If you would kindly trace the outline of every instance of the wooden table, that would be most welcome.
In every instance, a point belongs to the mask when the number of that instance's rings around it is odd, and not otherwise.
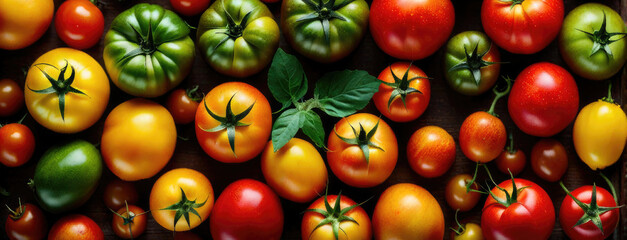
[[[411,182],[426,188],[436,197],[444,213],[447,227],[452,226],[454,212],[444,201],[444,186],[450,178],[459,173],[472,173],[475,163],[465,158],[458,147],[455,162],[451,169],[441,177],[428,179],[419,176],[410,169],[406,157],[405,148],[410,135],[419,128],[428,125],[437,125],[448,131],[457,140],[460,126],[465,117],[476,111],[487,109],[494,95],[489,92],[477,97],[466,97],[452,91],[443,78],[443,52],[441,48],[435,55],[413,63],[422,69],[431,77],[432,95],[430,105],[424,114],[416,121],[400,124],[386,120],[396,132],[400,151],[397,165],[391,177],[384,183],[374,188],[360,189],[348,187],[330,173],[329,192],[336,193],[340,190],[358,202],[375,197],[363,206],[371,217],[378,197],[387,187],[396,183]],[[263,181],[259,158],[240,164],[224,164],[209,158],[202,150],[195,139],[194,125],[178,126],[179,136],[188,137],[188,141],[179,140],[173,158],[163,170],[154,177],[135,183],[140,194],[139,206],[148,210],[148,196],[155,179],[170,169],[185,167],[197,170],[205,174],[211,181],[217,196],[230,183],[238,179],[251,178]],[[112,84],[110,101],[104,115],[94,126],[80,133],[72,135],[56,134],[44,128],[29,117],[24,121],[33,131],[37,140],[36,153],[26,165],[16,168],[0,167],[0,185],[6,187],[11,193],[11,197],[0,197],[0,205],[16,206],[18,197],[22,197],[22,202],[34,202],[34,196],[25,183],[33,176],[36,164],[42,153],[55,142],[79,138],[95,143],[99,143],[105,117],[115,106],[133,97],[124,93]],[[397,61],[383,53],[375,44],[371,36],[368,34],[354,53],[337,63],[326,65],[317,63],[297,55],[305,69],[312,89],[314,83],[324,72],[346,69],[363,69],[375,76],[388,65]],[[0,77],[17,79],[22,86],[25,78],[21,70],[27,67],[40,55],[54,48],[65,46],[56,35],[54,27],[50,27],[40,40],[25,49],[14,51],[0,51]],[[197,54],[191,74],[180,86],[185,88],[198,84],[205,93],[218,84],[228,81],[245,81],[260,89],[269,99],[275,111],[281,107],[271,96],[266,84],[267,69],[247,79],[236,79],[221,75],[211,69]],[[570,190],[594,182],[604,185],[600,177],[579,160],[573,148],[571,124],[567,129],[554,137],[565,145],[569,158],[569,168],[562,179]],[[557,42],[553,41],[545,50],[533,55],[514,55],[501,50],[502,60],[510,63],[502,65],[501,74],[515,77],[524,68],[537,61],[548,61],[566,67],[557,50]],[[115,176],[106,168],[98,190],[84,206],[72,212],[85,214],[95,220],[102,228],[107,239],[115,239],[110,224],[112,215],[104,206],[101,195],[105,185]],[[482,30],[480,16],[480,0],[453,0],[456,11],[456,23],[453,34],[468,30]],[[285,216],[283,239],[300,239],[301,212],[307,208],[309,204],[298,204],[282,199]],[[580,92],[580,108],[606,94],[607,82],[595,82],[575,76]],[[627,162],[624,154],[620,161],[603,171],[614,183],[620,194],[620,203],[625,205],[627,196],[626,168]],[[526,135],[516,128],[507,113],[505,100],[497,104],[497,110],[508,129],[513,130],[519,147],[529,156],[531,147],[539,138]],[[549,183],[537,177],[528,164],[519,177],[534,181],[544,188],[552,198],[557,213],[565,194],[557,183]],[[105,32],[115,16],[122,11],[134,5],[135,1],[102,0],[105,19]],[[149,217],[147,231],[138,239],[171,239],[172,235]],[[625,86],[627,71],[623,71],[611,79],[615,87],[613,93],[618,102],[623,104],[627,93]],[[618,230],[608,239],[623,239],[627,237],[627,208],[622,208],[621,213],[622,218]],[[599,1],[619,11],[625,20],[627,16],[627,0]],[[484,196],[478,204],[472,211],[460,214],[460,218],[479,222]],[[98,45],[86,51],[104,66],[102,56],[103,44],[101,40]],[[192,231],[206,239],[210,238],[208,220]],[[566,238],[557,219],[551,239]],[[566,0],[566,13],[587,0]],[[338,119],[322,117],[327,134]],[[492,162],[490,166],[498,183],[508,177],[498,171]],[[16,121],[26,112],[25,108],[14,117],[0,119],[4,123]],[[296,54],[282,37],[279,46],[289,53]],[[280,3],[268,5],[279,21]],[[47,214],[50,226],[63,215]],[[363,111],[380,115],[374,106],[370,104]],[[171,9],[167,0],[150,1]],[[197,25],[199,17],[185,18],[191,25]],[[8,211],[0,211],[0,219],[6,219]],[[0,234],[4,240],[4,224],[0,224]],[[165,98],[161,97],[153,100],[163,103]],[[60,6],[61,0],[55,0],[55,7]]]

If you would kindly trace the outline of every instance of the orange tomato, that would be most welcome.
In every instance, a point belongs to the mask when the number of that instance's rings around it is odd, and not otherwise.
[[[146,228],[146,212],[139,207],[132,205],[128,205],[121,208],[117,212],[117,214],[114,214],[112,221],[112,227],[114,232],[117,236],[121,238],[128,239],[136,238],[142,234],[143,234]]]
[[[410,138],[407,147],[407,158],[411,167],[415,172],[424,177],[431,178],[440,176],[447,172],[452,165],[455,159],[455,142],[452,136],[445,130],[436,126],[428,126],[418,129]]]
[[[391,120],[397,122],[408,122],[416,119],[422,115],[426,109],[429,103],[431,94],[430,82],[426,75],[421,69],[406,62],[397,62],[383,70],[377,78],[392,85],[381,84],[378,92],[373,95],[373,100],[378,110],[385,116]]]
[[[0,0],[0,49],[14,50],[24,48],[32,44],[40,38],[47,30],[52,20],[54,9],[54,4],[53,0]]]
[[[302,240],[324,240],[335,239],[334,235],[334,231],[338,232],[339,239],[344,240],[368,240],[372,239],[372,231],[371,222],[369,216],[361,206],[357,206],[347,212],[340,214],[342,210],[358,204],[346,196],[340,196],[338,200],[338,195],[329,195],[321,197],[311,204],[308,209],[317,209],[318,212],[306,211],[303,217],[301,228],[301,232]],[[335,230],[333,228],[334,223],[332,222],[316,228],[326,217],[318,211],[322,211],[329,215],[330,219],[337,219],[338,228]],[[330,211],[326,206],[325,202],[334,207]],[[341,218],[344,216],[352,218],[355,222]],[[336,207],[337,201],[339,201],[339,208]]]

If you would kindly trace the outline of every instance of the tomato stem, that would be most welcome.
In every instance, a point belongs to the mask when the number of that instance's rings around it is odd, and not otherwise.
[[[208,199],[203,200],[205,201],[201,203],[196,203],[197,200],[189,200],[186,196],[184,190],[180,186],[181,195],[181,199],[180,201],[165,208],[159,209],[160,210],[166,210],[175,211],[175,215],[173,225],[175,231],[176,226],[179,220],[183,217],[188,225],[189,229],[191,229],[190,214],[191,213],[195,215],[202,220],[202,218],[196,209],[201,207],[205,205]]]
[[[27,112],[17,123],[20,124],[22,124],[23,120],[25,120],[25,119],[28,114]],[[1,124],[0,126],[1,128]]]
[[[185,92],[188,98],[190,98],[192,101],[199,102],[201,101],[203,97],[199,91],[199,85],[196,85],[191,88],[185,90]]]
[[[618,199],[616,191],[613,184],[612,183],[602,172],[598,172],[600,173],[600,175],[608,185],[615,201],[618,206]]]
[[[334,128],[334,132],[337,137],[344,142],[351,145],[356,145],[360,147],[364,156],[366,163],[369,164],[369,153],[370,147],[381,150],[381,151],[385,152],[385,150],[374,143],[370,141],[376,132],[378,128],[380,119],[379,120],[374,127],[369,131],[365,130],[361,123],[359,125],[360,129],[358,131],[347,121],[353,132],[355,137],[353,138],[343,137],[338,134]]]
[[[336,240],[340,239],[339,238],[339,231],[342,231],[346,236],[346,232],[339,226],[343,222],[349,221],[359,225],[357,221],[351,217],[347,216],[346,214],[353,209],[360,206],[369,200],[370,198],[365,201],[345,208],[341,208],[341,190],[336,199],[333,208],[328,201],[328,184],[325,190],[324,201],[326,211],[318,208],[304,210],[307,212],[313,212],[321,215],[325,218],[319,222],[310,233],[309,237],[310,239],[315,231],[322,226],[327,225],[331,225],[332,227],[334,236]]]
[[[602,98],[603,101],[610,103],[615,103],[614,99],[612,97],[612,84],[610,81],[608,89],[608,93],[607,97]]]
[[[458,216],[459,208],[457,208],[455,214],[455,221],[458,227],[457,229],[450,227],[451,230],[455,232],[457,236],[461,235],[464,231],[465,233],[465,228],[463,226],[458,220]]]
[[[508,135],[508,143],[509,143],[507,147],[506,146],[506,151],[510,153],[511,154],[515,154],[517,151],[518,150],[514,148],[514,142],[513,133],[511,130]]]
[[[18,198],[18,207],[16,210],[12,210],[9,206],[5,204],[5,205],[10,213],[9,216],[12,220],[16,221],[20,219],[23,215],[25,211],[26,206],[23,206],[21,203],[21,198]]]
[[[387,107],[389,112],[392,104],[395,100],[400,98],[405,108],[406,108],[406,99],[407,95],[414,93],[423,94],[422,92],[414,88],[409,87],[410,82],[417,79],[430,79],[427,77],[423,77],[419,76],[411,78],[408,77],[412,64],[410,61],[409,67],[406,70],[402,78],[399,78],[394,72],[391,65],[389,66],[390,72],[393,77],[394,83],[378,80],[383,84],[388,86],[394,89],[391,94],[388,100]]]
[[[243,127],[251,125],[246,123],[241,122],[252,110],[256,102],[252,103],[248,108],[238,114],[234,114],[232,110],[232,101],[236,94],[233,94],[229,100],[227,104],[224,118],[212,112],[208,107],[205,100],[203,101],[204,107],[206,111],[212,118],[221,124],[210,129],[206,129],[200,126],[198,127],[202,130],[206,132],[218,132],[226,129],[228,141],[234,156],[237,158],[235,151],[235,136],[237,127]]]
[[[498,85],[496,86],[492,89],[495,95],[495,97],[492,103],[490,109],[486,112],[496,117],[498,117],[498,115],[494,112],[496,104],[498,100],[506,95],[510,92],[512,85],[512,81],[508,76],[504,76],[503,78],[506,82],[507,86],[505,90],[503,91],[498,91]]]

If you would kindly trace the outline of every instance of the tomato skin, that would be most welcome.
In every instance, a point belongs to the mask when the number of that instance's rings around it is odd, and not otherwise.
[[[72,214],[64,217],[57,221],[52,227],[48,235],[48,240],[72,239],[73,240],[104,240],[104,235],[101,229],[98,224],[88,217],[83,215],[77,214]]]
[[[374,0],[371,5],[370,16],[370,30],[377,46],[387,54],[396,58],[408,60],[416,60],[425,58],[431,55],[445,43],[452,31],[455,21],[454,7],[450,0],[400,1],[402,0]],[[421,14],[414,14],[417,12]]]
[[[481,163],[486,163],[491,161],[498,157],[502,150],[505,146],[507,139],[505,126],[500,119],[486,112],[480,111],[472,114],[467,117],[462,124],[459,134],[459,141],[460,147],[465,156],[469,158],[470,160]]]
[[[118,237],[126,239],[136,238],[143,234],[146,228],[146,214],[141,214],[145,212],[145,211],[139,207],[132,205],[128,205],[128,212],[126,206],[122,207],[116,212],[125,218],[129,218],[129,214],[134,215],[132,223],[124,224],[124,219],[116,215],[113,216],[112,223],[112,228],[114,232]]]
[[[483,234],[481,228],[478,224],[472,223],[466,223],[464,227],[465,229],[462,234],[458,235],[453,231],[451,231],[451,234],[449,239],[458,240],[484,240]]]
[[[0,117],[7,117],[12,115],[16,113],[23,107],[24,103],[24,96],[23,92],[19,86],[14,80],[8,79],[2,79],[0,82]]]
[[[328,180],[328,175],[325,163],[321,156],[315,147],[307,141],[293,137],[289,142],[276,152],[273,151],[273,145],[271,140],[267,145],[261,157],[261,166],[262,172],[267,183],[278,195],[291,201],[303,203],[309,202],[323,192]]]
[[[579,105],[579,95],[577,86],[574,79],[570,73],[558,65],[546,62],[542,62],[533,64],[523,70],[516,79],[511,90],[508,100],[508,110],[511,118],[516,125],[524,132],[530,135],[540,137],[547,137],[555,135],[567,127],[574,119],[577,113]]]
[[[58,35],[65,44],[76,49],[86,49],[94,46],[99,42],[104,30],[104,17],[99,8],[88,0],[70,0],[62,3],[56,13],[55,18],[55,28]]]
[[[481,196],[479,193],[470,191],[468,193],[466,190],[466,185],[471,181],[473,177],[467,174],[459,174],[450,179],[446,186],[445,191],[445,199],[449,206],[453,209],[458,209],[463,212],[470,210],[476,206]],[[479,190],[479,187],[475,181],[470,189]]]
[[[0,163],[8,167],[17,167],[22,165],[29,161],[33,154],[35,149],[35,138],[29,127],[19,123],[12,123],[0,127],[0,149]]]
[[[22,210],[19,219],[14,219],[9,215],[5,223],[6,236],[11,240],[38,240],[45,239],[47,232],[47,223],[46,218],[43,212],[35,205],[28,203],[22,206]],[[16,213],[18,210],[16,208]]]
[[[0,3],[0,49],[15,50],[24,48],[36,42],[46,31],[51,23],[54,11],[54,0],[2,0]]]
[[[495,161],[498,169],[503,173],[508,174],[511,172],[513,175],[517,175],[524,170],[526,162],[526,156],[524,152],[519,149],[518,148],[515,152],[511,152],[505,149],[498,157]]]
[[[407,147],[407,158],[412,169],[417,173],[423,177],[431,178],[441,176],[449,170],[455,159],[455,142],[452,136],[442,128],[435,126],[426,126],[417,130],[409,139]]]
[[[444,217],[441,209],[437,201],[428,191],[421,187],[414,184],[406,183],[400,183],[389,187],[382,193],[375,207],[372,219],[375,239],[387,240],[396,239],[411,239],[415,240],[428,239],[443,239],[444,235]]]
[[[603,227],[603,232],[591,221],[575,227],[577,221],[584,215],[584,211],[575,202],[570,196],[566,195],[559,210],[559,221],[564,231],[569,238],[575,240],[601,240],[606,238],[612,234],[618,225],[620,214],[619,209],[614,209],[606,212],[600,215],[601,222]],[[615,207],[616,203],[611,193],[605,189],[597,186],[596,189],[597,204],[601,207]],[[586,204],[590,204],[591,202],[592,190],[593,186],[587,185],[578,188],[571,192],[574,197]]]
[[[187,95],[186,91],[182,89],[176,89],[170,94],[166,102],[166,107],[171,114],[176,124],[186,124],[191,123],[195,118],[197,108],[198,110],[199,102],[195,101]]]
[[[532,54],[538,52],[548,46],[558,34],[562,25],[564,14],[564,4],[562,0],[525,0],[521,3],[512,5],[512,2],[507,2],[499,0],[487,0],[482,3],[481,16],[483,28],[487,35],[500,47],[512,53],[519,54]]]
[[[372,239],[372,230],[370,218],[364,209],[360,206],[357,206],[343,215],[353,218],[358,224],[350,221],[344,221],[340,223],[340,228],[344,231],[340,231],[339,235],[339,239],[344,240],[368,240]],[[324,219],[323,215],[314,212],[306,211],[303,217],[301,228],[301,240],[318,240],[335,239],[332,227],[329,223],[316,229],[314,228]],[[357,204],[356,202],[346,196],[342,195],[340,198],[340,208],[344,209]],[[326,209],[323,196],[314,201],[307,209],[318,209],[326,211]],[[331,206],[335,206],[338,195],[328,195],[327,198],[328,202]]]
[[[555,182],[561,179],[561,178],[565,173],[568,167],[568,158],[567,153],[563,145],[558,141],[554,139],[542,139],[533,146],[530,158],[533,171],[540,177],[545,180],[551,182]]]
[[[284,217],[282,208],[278,197],[268,186],[261,182],[250,179],[243,179],[234,182],[228,185],[217,199],[213,212],[211,213],[210,228],[212,238],[216,240],[236,239],[241,240],[249,240],[260,239],[275,240],[280,239],[283,229]]]
[[[211,1],[209,0],[170,0],[170,3],[175,12],[185,16],[194,16],[199,14],[203,12],[208,8]]]
[[[135,187],[132,182],[127,182],[116,179],[114,179],[106,185],[105,189],[103,193],[103,201],[106,207],[110,209],[119,209],[125,206],[125,202],[129,204],[129,205],[137,203],[139,198],[137,191]]]
[[[431,89],[429,80],[424,72],[419,68],[407,62],[397,62],[384,69],[377,78],[383,81],[393,83],[395,82],[394,75],[401,79],[409,69],[407,78],[410,79],[417,77],[424,77],[412,80],[409,84],[408,88],[414,88],[422,93],[411,93],[406,96],[404,104],[399,95],[388,108],[388,102],[392,94],[392,92],[396,89],[384,84],[381,84],[378,92],[373,95],[373,100],[377,109],[385,116],[391,120],[397,122],[407,122],[415,120],[423,114],[429,104],[431,93]],[[392,70],[395,74],[392,75]]]

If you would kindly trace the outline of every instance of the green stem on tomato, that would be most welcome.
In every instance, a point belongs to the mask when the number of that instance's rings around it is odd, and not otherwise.
[[[496,95],[492,103],[490,109],[486,112],[496,117],[499,117],[494,112],[496,104],[498,100],[506,95],[510,92],[512,85],[512,81],[509,77],[505,76],[502,78],[506,81],[507,85],[506,89],[503,91],[498,91],[497,89],[498,85],[496,86],[492,89],[495,95]]]
[[[610,81],[608,89],[608,93],[607,97],[602,98],[602,102],[603,101],[610,103],[615,103],[614,99],[612,97],[612,84]]]
[[[600,175],[608,185],[615,201],[617,205],[619,204],[618,201],[617,194],[615,189],[611,181],[601,172],[600,173],[599,171]]]
[[[455,216],[455,221],[458,227],[457,229],[450,227],[451,230],[455,232],[457,236],[461,235],[464,231],[465,233],[465,228],[463,226],[458,220],[458,215],[459,209],[456,209]]]

